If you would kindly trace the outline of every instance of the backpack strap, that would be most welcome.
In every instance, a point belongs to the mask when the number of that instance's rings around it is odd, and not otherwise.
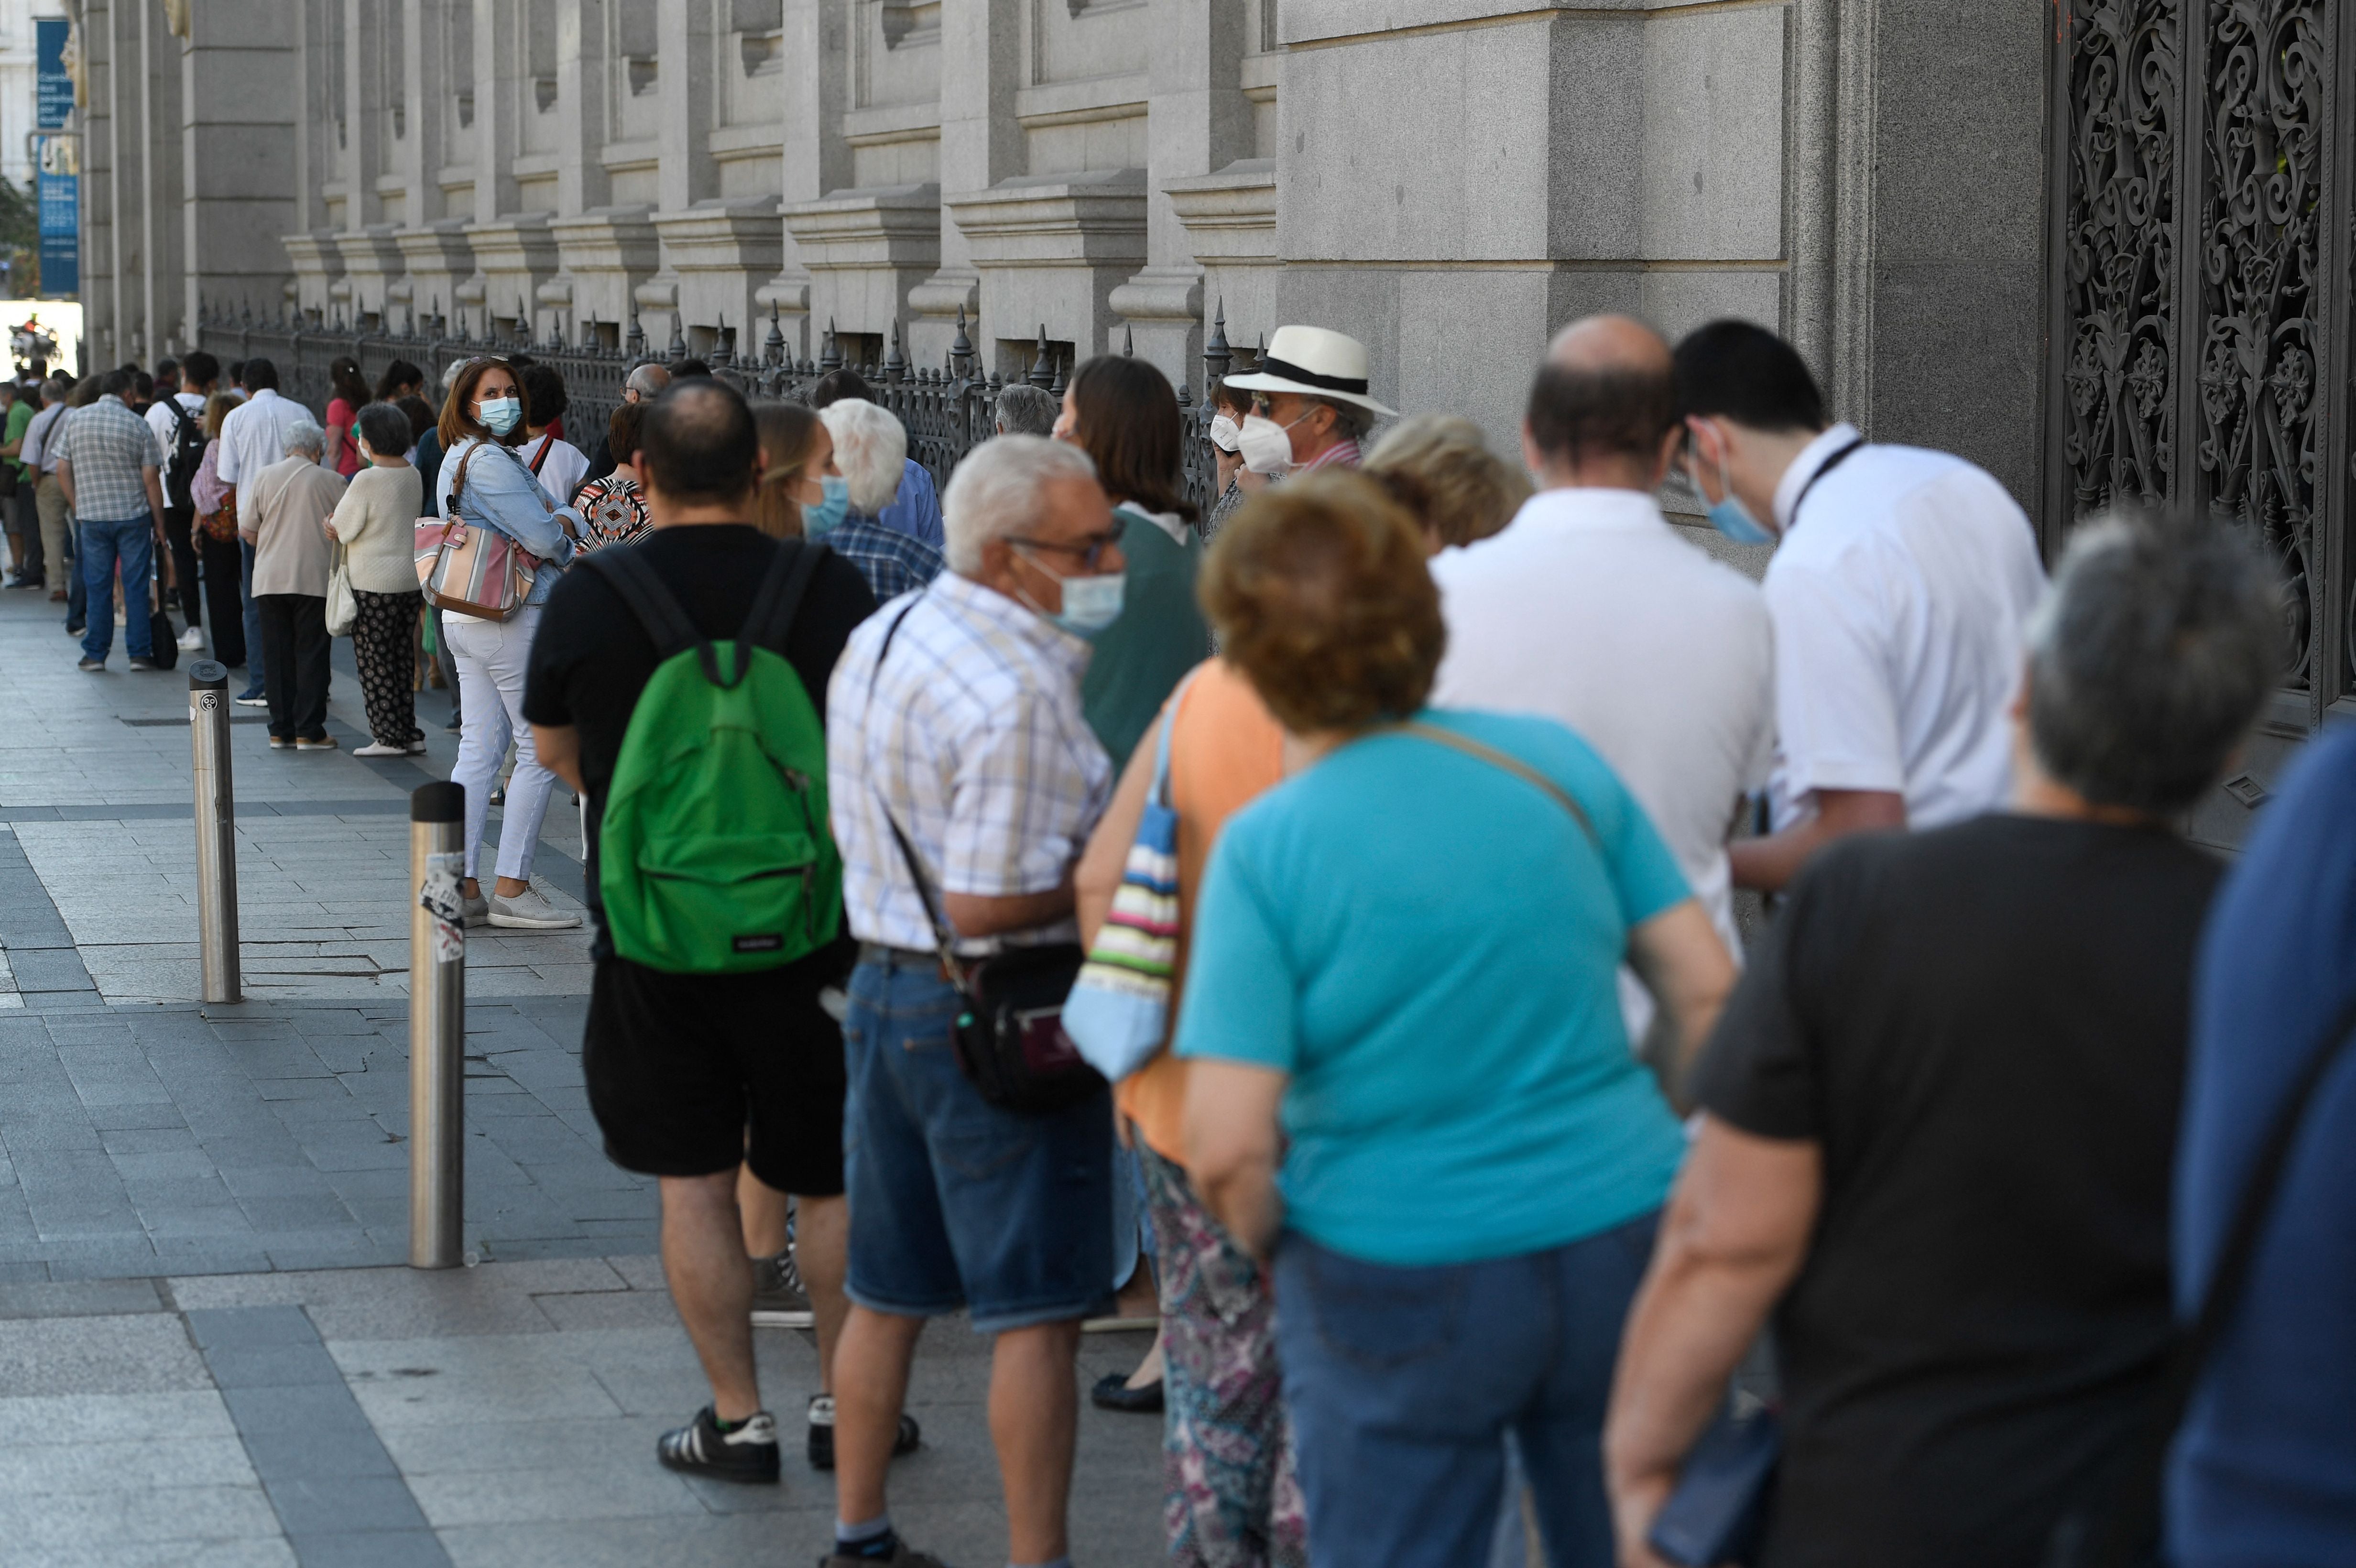
[[[614,588],[655,644],[659,663],[690,647],[698,649],[708,678],[719,685],[714,653],[660,579],[640,557],[626,549],[591,552],[577,562],[593,570]]]
[[[783,655],[785,641],[807,590],[829,547],[814,540],[791,541],[777,551],[749,611],[738,641],[747,646],[760,646]]]

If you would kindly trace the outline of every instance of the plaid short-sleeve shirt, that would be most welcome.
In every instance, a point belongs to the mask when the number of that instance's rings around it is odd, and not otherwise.
[[[1008,598],[967,579],[944,572],[927,590],[888,604],[854,632],[830,681],[828,714],[830,800],[833,830],[844,862],[844,905],[852,933],[864,941],[921,951],[934,947],[934,931],[890,830],[895,820],[938,891],[981,896],[1011,896],[1051,891],[1066,879],[1109,799],[1112,766],[1083,717],[1078,688],[1091,648]],[[1073,940],[1076,926],[1070,920],[1008,938],[1014,943]],[[891,645],[880,671],[876,661],[888,635]],[[995,944],[973,943],[963,948],[980,953]]]
[[[82,409],[74,411],[65,423],[59,458],[71,464],[75,516],[83,521],[118,521],[145,517],[151,508],[141,469],[164,467],[162,450],[148,424],[114,395],[106,395]]]

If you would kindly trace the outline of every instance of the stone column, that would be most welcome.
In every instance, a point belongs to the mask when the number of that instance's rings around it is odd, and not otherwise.
[[[844,114],[851,106],[849,60],[850,7],[826,0],[786,0],[783,8],[786,71],[782,187],[784,234],[779,272],[756,295],[756,303],[774,307],[789,357],[815,357],[820,348],[812,264],[794,229],[796,208],[855,185],[851,152],[844,134]],[[936,183],[931,223],[937,256],[939,218]],[[904,293],[894,293],[895,311]]]
[[[468,161],[472,147],[471,130],[454,133],[452,100],[464,88],[471,88],[472,76],[454,77],[447,42],[452,0],[402,0],[402,45],[407,58],[403,79],[407,128],[395,157],[408,193],[407,220],[394,237],[402,254],[403,276],[388,293],[405,306],[402,325],[441,317],[455,330],[458,289],[474,274],[476,263],[465,232],[473,213],[471,189],[462,208],[453,209],[442,184],[444,169]]]
[[[1173,380],[1200,393],[1199,361],[1207,302],[1203,296],[1204,269],[1196,260],[1194,241],[1170,189],[1171,182],[1212,176],[1252,154],[1252,108],[1242,92],[1241,62],[1248,48],[1247,7],[1228,0],[1154,0],[1154,45],[1149,67],[1151,85],[1148,117],[1147,266],[1111,294],[1110,305],[1134,335],[1136,349]]]
[[[140,160],[145,183],[140,203],[144,249],[149,261],[140,277],[141,315],[147,328],[147,365],[188,348],[193,323],[183,309],[185,258],[181,219],[182,172],[178,151],[181,113],[180,38],[171,34],[161,7],[148,6],[140,9],[144,140]]]
[[[942,62],[939,98],[938,187],[942,195],[938,271],[909,293],[908,304],[916,320],[910,328],[916,363],[937,363],[947,350],[961,309],[983,373],[992,368],[991,336],[1018,336],[1036,325],[1012,319],[998,323],[985,319],[973,245],[948,205],[951,197],[981,194],[999,182],[1025,173],[1026,153],[1023,130],[1015,117],[1015,94],[1022,84],[1023,21],[1021,0],[941,0]]]
[[[185,311],[193,321],[200,304],[233,314],[250,306],[259,315],[275,315],[292,270],[279,238],[298,222],[297,106],[301,102],[296,43],[296,0],[250,0],[236,5],[191,5],[189,45],[181,58],[180,137],[183,233],[187,265]]]

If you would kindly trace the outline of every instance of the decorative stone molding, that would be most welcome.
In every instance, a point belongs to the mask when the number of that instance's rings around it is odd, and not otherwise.
[[[819,200],[787,205],[783,219],[810,278],[806,295],[810,315],[832,320],[842,330],[884,335],[900,325],[903,304],[940,262],[939,189],[936,183],[841,190]]]
[[[475,273],[475,259],[463,219],[451,219],[432,224],[398,230],[395,239],[403,259],[410,303],[421,320],[437,315],[448,317],[459,303],[458,289]]]
[[[970,245],[974,263],[986,274],[991,268],[1141,265],[1146,258],[1146,182],[1141,169],[1014,177],[983,190],[950,198],[945,203]]]
[[[633,205],[599,208],[553,220],[549,227],[557,249],[561,271],[539,290],[540,302],[560,309],[570,320],[569,340],[577,341],[590,321],[626,329],[635,286],[656,272],[660,261],[659,239],[648,206]],[[561,289],[563,298],[552,297]]]
[[[345,267],[344,287],[355,313],[386,312],[391,293],[407,272],[407,261],[399,240],[399,226],[387,223],[341,236],[338,247]]]
[[[1277,230],[1277,176],[1272,159],[1239,160],[1213,174],[1169,180],[1162,187],[1187,233],[1190,249],[1202,265],[1202,291],[1194,314],[1200,319],[1205,303],[1224,310],[1229,338],[1244,345],[1274,329],[1280,267]]]
[[[294,272],[289,297],[298,309],[325,311],[332,307],[331,286],[343,277],[345,269],[340,248],[341,234],[334,230],[322,229],[284,235],[281,239]]]
[[[511,317],[519,309],[531,315],[534,341],[544,336],[543,314],[530,303],[541,284],[552,279],[561,261],[549,213],[514,214],[489,222],[468,225],[464,232],[471,244],[481,281],[480,302],[493,318]]]
[[[759,282],[777,274],[785,262],[781,201],[774,196],[709,199],[686,208],[657,213],[652,220],[660,242],[662,270],[637,293],[640,304],[647,305],[651,286],[669,283],[683,327],[708,333],[722,327],[739,330],[755,314],[765,314],[754,296]],[[758,347],[758,336],[738,332],[738,350]],[[708,341],[691,337],[691,347],[708,349]]]

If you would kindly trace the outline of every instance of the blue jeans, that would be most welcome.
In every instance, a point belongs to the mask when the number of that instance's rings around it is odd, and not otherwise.
[[[1651,1251],[1658,1214],[1653,1212],[1601,1234],[1539,1253],[1464,1264],[1401,1268],[1358,1261],[1288,1232],[1274,1259],[1278,1350],[1294,1428],[1312,1568],[1442,1568],[1488,1561],[1505,1477],[1505,1433],[1515,1433],[1528,1477],[1550,1568],[1611,1568],[1615,1551],[1601,1474],[1601,1432],[1623,1321]]]
[[[956,1065],[950,1032],[960,1004],[933,959],[909,954],[879,960],[864,953],[851,978],[843,1030],[848,1082],[844,1120],[845,1181],[850,1211],[848,1294],[861,1307],[902,1317],[930,1317],[969,1307],[974,1330],[987,1334],[1105,1314],[1112,1302],[1112,1129],[1108,1093],[1051,1115],[1017,1115],[986,1104]]]
[[[243,696],[259,696],[266,694],[261,624],[262,617],[252,592],[252,576],[255,559],[255,546],[241,539],[239,542],[241,556],[240,592],[242,603],[242,621],[247,652],[246,666],[249,679]]]
[[[86,657],[103,662],[111,651],[113,630],[112,588],[119,557],[126,602],[126,645],[131,657],[145,659],[153,656],[152,619],[149,611],[149,587],[154,567],[155,521],[144,514],[136,518],[114,520],[84,520],[80,525],[80,575],[84,587],[86,624],[81,645]]]

